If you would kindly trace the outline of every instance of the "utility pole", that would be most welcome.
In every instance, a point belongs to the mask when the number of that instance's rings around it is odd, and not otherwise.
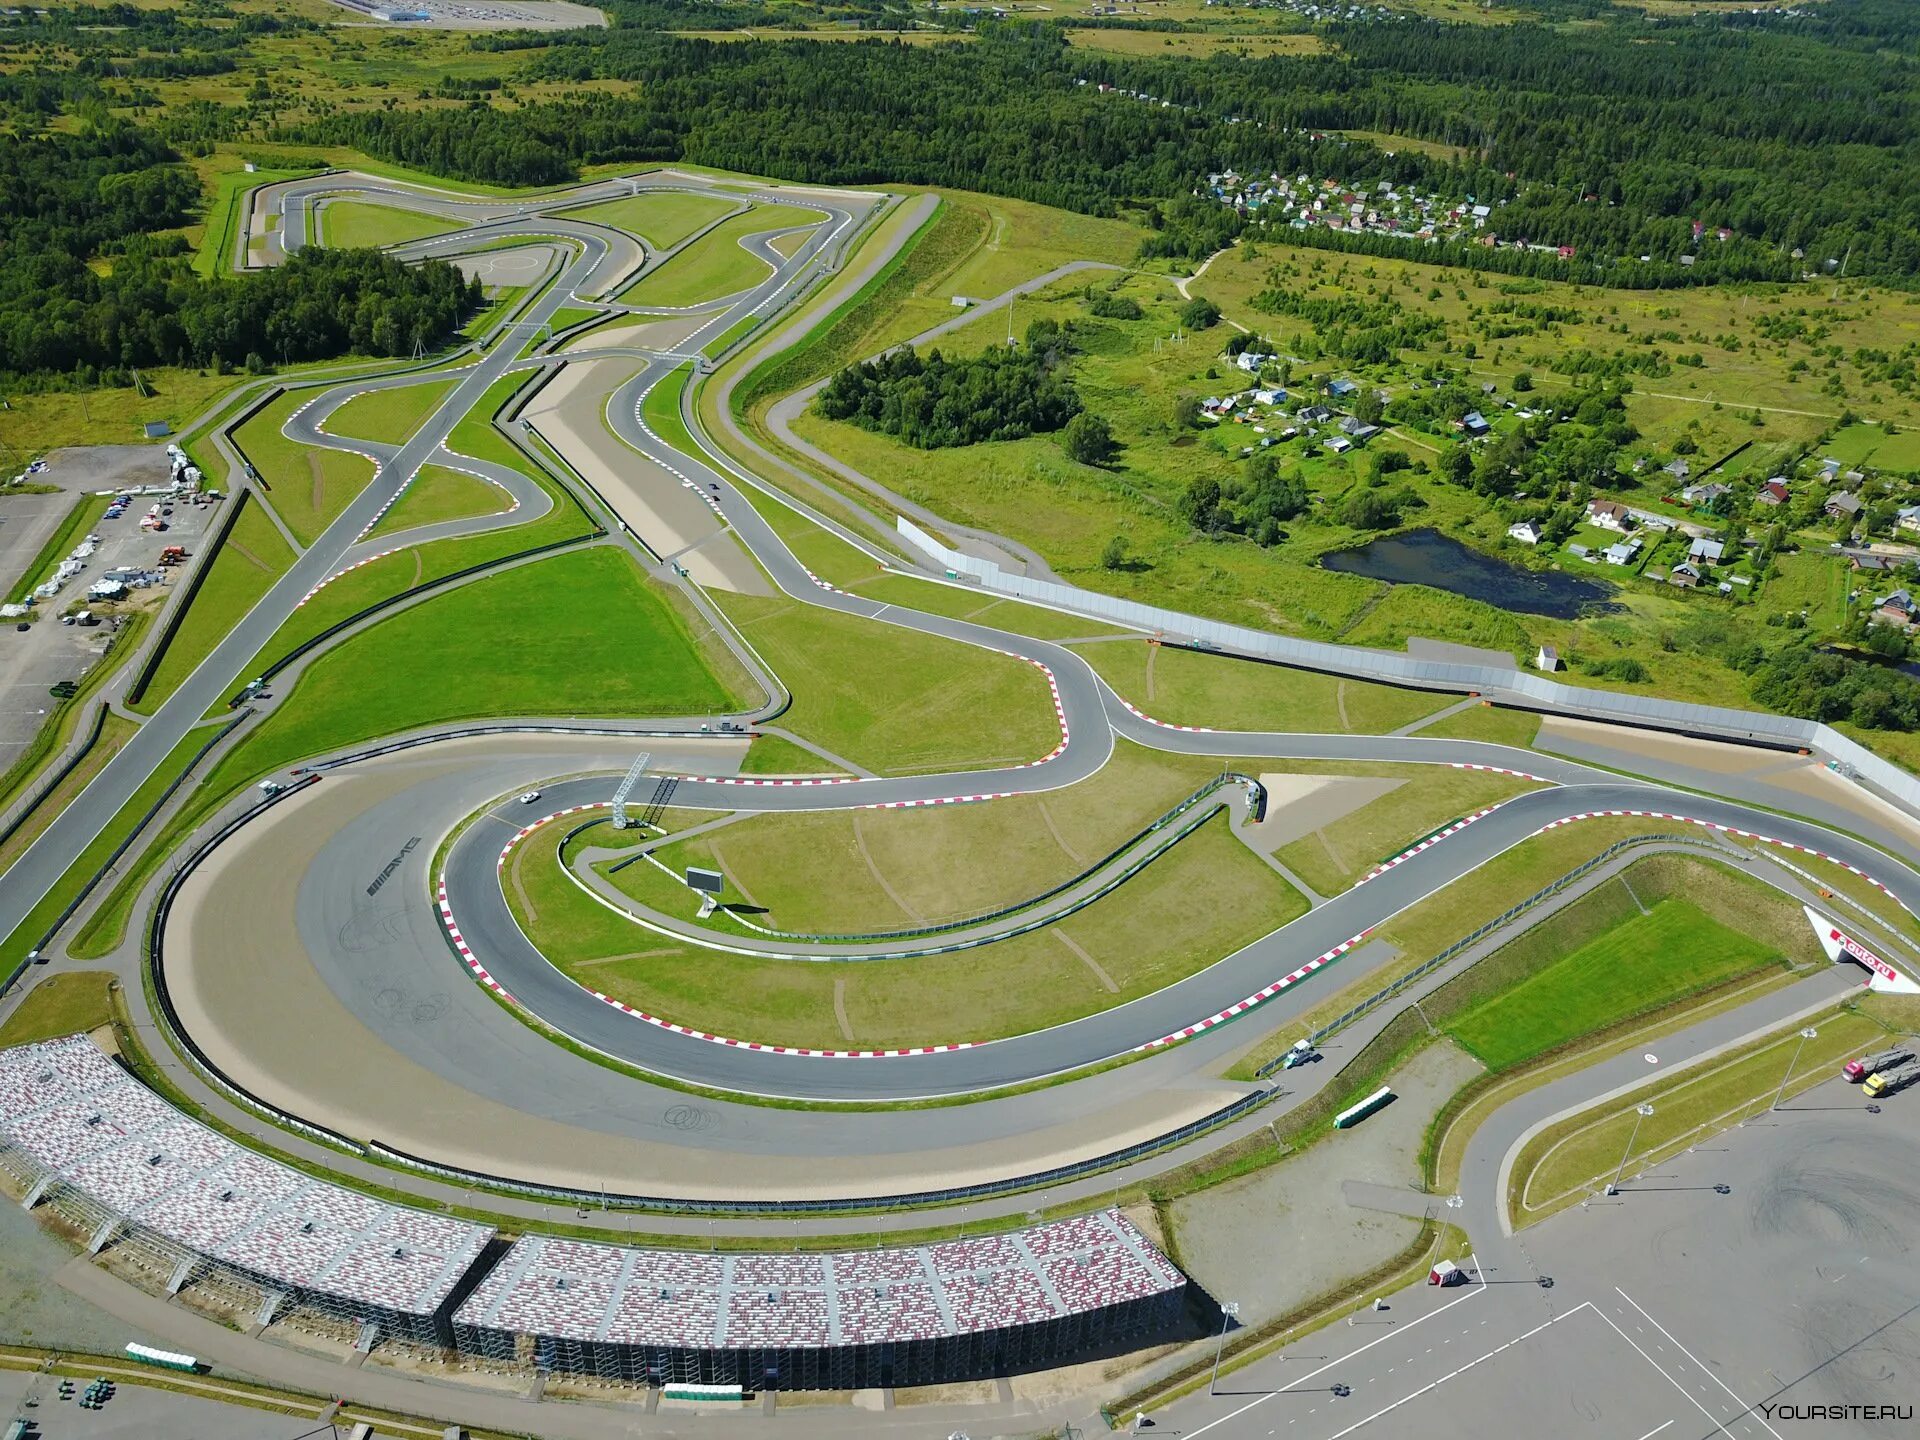
[[[1770,1112],[1778,1111],[1785,1090],[1807,1041],[1817,1037],[1817,1030],[1812,1027],[1805,1027],[1799,1031],[1799,1042],[1796,1046],[1780,1085],[1769,1108]]]
[[[1654,1106],[1644,1103],[1636,1106],[1636,1119],[1613,1181],[1606,1187],[1605,1194],[1610,1197],[1619,1195],[1619,1182],[1637,1137],[1637,1133],[1643,1120],[1654,1113]]]
[[[1218,1338],[1209,1389],[1210,1396],[1216,1393],[1218,1374],[1224,1346],[1224,1339],[1230,1320],[1238,1315],[1239,1309],[1239,1302],[1227,1302],[1221,1306],[1222,1322]]]

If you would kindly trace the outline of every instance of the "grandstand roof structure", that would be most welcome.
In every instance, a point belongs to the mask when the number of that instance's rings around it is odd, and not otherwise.
[[[916,1247],[823,1253],[696,1253],[608,1246],[547,1237],[520,1239],[457,1311],[455,1324],[607,1344],[702,1349],[756,1347],[801,1349],[932,1340],[1056,1320],[1175,1291],[1187,1283],[1184,1275],[1117,1211],[1105,1211],[1016,1232]]]
[[[494,1233],[491,1229],[368,1198],[259,1156],[174,1109],[124,1071],[83,1035],[0,1051],[0,1137],[109,1212],[195,1252],[288,1287],[399,1313],[430,1316],[444,1304]]]

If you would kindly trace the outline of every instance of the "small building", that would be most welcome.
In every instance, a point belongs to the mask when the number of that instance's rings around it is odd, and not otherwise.
[[[1849,521],[1857,519],[1864,507],[1858,497],[1849,493],[1841,493],[1829,497],[1823,508],[1825,514],[1835,519]]]
[[[1507,536],[1526,545],[1537,545],[1544,534],[1543,527],[1536,521],[1529,520],[1520,522],[1508,527]]]
[[[1537,670],[1550,673],[1559,671],[1561,667],[1561,660],[1554,645],[1544,644],[1539,647],[1534,663]]]
[[[1339,378],[1331,381],[1325,387],[1326,392],[1331,398],[1342,399],[1358,392],[1359,387],[1356,382],[1346,378]]]
[[[1688,556],[1689,562],[1700,564],[1720,564],[1724,554],[1724,542],[1703,537],[1694,539],[1689,549]]]
[[[1764,482],[1756,493],[1755,500],[1757,504],[1775,507],[1785,504],[1790,497],[1787,483],[1782,477],[1774,477]]]
[[[1253,392],[1252,398],[1255,403],[1267,406],[1273,406],[1285,404],[1289,396],[1284,389],[1276,388],[1260,388]]]
[[[1459,423],[1459,428],[1471,437],[1477,438],[1490,433],[1491,427],[1489,423],[1479,411],[1467,413]]]
[[[1897,529],[1911,531],[1920,532],[1920,505],[1902,507],[1896,512],[1895,525]]]
[[[1690,561],[1673,566],[1667,577],[1668,583],[1681,588],[1695,588],[1701,583],[1702,577],[1700,569]]]
[[[1868,573],[1889,573],[1899,568],[1903,558],[1865,551],[1848,551],[1847,556],[1849,567],[1854,571]]]
[[[1664,467],[1664,472],[1679,480],[1685,480],[1690,474],[1690,466],[1688,461],[1683,458],[1677,458]]]
[[[1920,609],[1910,592],[1904,588],[1892,592],[1877,602],[1872,618],[1878,621],[1908,627],[1912,626]]]
[[[1568,555],[1585,560],[1592,560],[1592,552],[1589,547],[1576,543],[1566,545],[1565,550]]]
[[[1238,367],[1248,373],[1256,373],[1266,364],[1277,358],[1273,355],[1249,350],[1243,352],[1235,359]]]
[[[1688,486],[1681,491],[1681,501],[1691,506],[1711,506],[1731,494],[1731,486],[1718,482],[1706,482],[1700,484]]]
[[[1338,429],[1357,443],[1363,442],[1372,435],[1378,433],[1380,427],[1360,420],[1352,415],[1341,418]]]
[[[1634,528],[1634,518],[1629,508],[1615,501],[1596,499],[1589,503],[1587,514],[1590,522],[1599,527],[1623,534]]]
[[[1336,455],[1341,455],[1351,451],[1354,447],[1353,442],[1345,436],[1336,435],[1322,442],[1325,449]]]
[[[1642,547],[1640,541],[1629,537],[1608,547],[1604,553],[1604,558],[1608,564],[1618,566],[1630,566],[1635,562]]]

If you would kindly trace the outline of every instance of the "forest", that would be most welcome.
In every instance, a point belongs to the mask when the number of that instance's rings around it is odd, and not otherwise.
[[[841,45],[727,44],[626,27],[535,36],[518,78],[551,81],[628,80],[637,89],[506,109],[352,111],[294,124],[285,138],[358,145],[386,158],[496,183],[546,183],[596,162],[680,159],[785,178],[857,183],[887,180],[980,189],[1098,214],[1186,195],[1213,170],[1335,175],[1356,187],[1384,180],[1503,206],[1502,232],[1579,251],[1589,280],[1596,260],[1647,255],[1655,267],[1620,284],[1700,283],[1719,278],[1776,279],[1830,259],[1854,274],[1920,274],[1920,155],[1913,146],[1920,75],[1907,57],[1920,37],[1920,17],[1894,0],[1835,0],[1803,18],[1756,25],[1615,15],[1588,27],[1346,23],[1323,27],[1329,53],[1264,58],[1141,58],[1070,47],[1057,24],[983,21],[978,44],[913,46],[879,40]],[[1357,128],[1461,147],[1457,160],[1348,141],[1332,132]],[[1700,254],[1697,274],[1678,269],[1696,224],[1732,232]],[[1566,269],[1554,256],[1519,256],[1495,263]],[[1152,253],[1184,253],[1156,236]]]
[[[443,262],[409,266],[375,252],[312,250],[261,274],[209,281],[193,273],[183,241],[152,234],[190,220],[202,204],[197,178],[151,133],[114,123],[75,135],[54,133],[0,146],[0,191],[10,202],[0,209],[0,374],[25,389],[51,382],[89,384],[144,365],[265,366],[352,354],[402,355],[440,342],[481,302],[480,290]]]
[[[1061,429],[1081,410],[1079,397],[1059,366],[1062,350],[1050,344],[1031,327],[1027,346],[1017,349],[991,349],[971,358],[948,359],[936,348],[923,357],[903,346],[871,362],[861,362],[835,373],[816,399],[815,410],[825,418],[850,422],[926,450],[988,441],[1013,440]]]

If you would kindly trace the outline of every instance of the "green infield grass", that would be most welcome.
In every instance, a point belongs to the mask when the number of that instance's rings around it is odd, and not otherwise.
[[[712,599],[792,693],[793,703],[779,723],[833,753],[880,773],[915,773],[1031,762],[1053,751],[1059,739],[1058,725],[1043,675],[1036,667],[1004,654],[787,599],[712,592]]]
[[[638,195],[565,212],[566,218],[607,225],[638,237],[654,252],[670,249],[707,225],[739,208],[739,202],[724,197],[683,192],[659,192]]]
[[[450,233],[463,228],[461,221],[393,206],[354,200],[334,200],[321,210],[319,243],[332,248],[381,248]]]
[[[233,435],[240,449],[261,474],[269,504],[303,545],[311,544],[367,485],[373,474],[372,464],[355,452],[299,444],[281,432],[293,412],[315,397],[313,390],[295,390],[275,398],[238,428]]]
[[[769,230],[787,228],[819,213],[783,207],[754,207],[719,224],[688,249],[670,258],[657,270],[645,276],[620,297],[626,303],[641,305],[682,306],[697,304],[744,291],[771,275],[770,266],[739,244],[741,238]]]
[[[1155,718],[1173,724],[1200,725],[1218,729],[1328,733],[1385,734],[1457,702],[1457,695],[1400,688],[1140,641],[1134,644],[1102,643],[1083,647],[1080,652],[1117,693]]]
[[[802,1046],[893,1046],[994,1038],[1053,1025],[1137,999],[1203,968],[1304,911],[1305,901],[1233,837],[1218,817],[1182,842],[1151,871],[1152,884],[1129,884],[1072,917],[1025,936],[952,955],[900,961],[790,962],[751,959],[686,947],[635,925],[585,894],[561,868],[556,851],[565,826],[549,825],[521,845],[501,876],[511,905],[529,936],[577,982],[660,1016],[736,1037]],[[1204,887],[1218,902],[1196,909],[1190,902],[1196,887]]]
[[[327,417],[324,427],[329,434],[400,445],[417,433],[462,377],[456,374],[424,379],[417,384],[368,390],[343,403]]]
[[[369,534],[369,538],[382,537],[417,527],[505,512],[512,499],[502,488],[477,476],[438,465],[423,466],[397,502],[382,517]]]
[[[658,858],[678,875],[688,864],[720,869],[731,881],[730,900],[766,911],[750,917],[759,925],[805,934],[875,933],[959,920],[1030,900],[1096,866],[1220,771],[1219,763],[1165,754],[1120,741],[1108,763],[1094,776],[1072,787],[973,804],[892,810],[792,812],[751,817],[662,849]],[[638,900],[660,906],[659,870],[644,863],[602,872]],[[1128,884],[1154,882],[1154,868]]]
[[[1476,705],[1422,727],[1417,732],[1421,738],[1449,738],[1475,740],[1524,748],[1531,747],[1537,737],[1542,717],[1534,712],[1482,704]]]
[[[720,682],[675,605],[618,549],[595,547],[556,556],[461,586],[387,618],[323,654],[306,670],[271,718],[225,758],[209,778],[208,788],[223,792],[309,756],[428,724],[520,715],[681,716],[736,711],[746,702]]]

